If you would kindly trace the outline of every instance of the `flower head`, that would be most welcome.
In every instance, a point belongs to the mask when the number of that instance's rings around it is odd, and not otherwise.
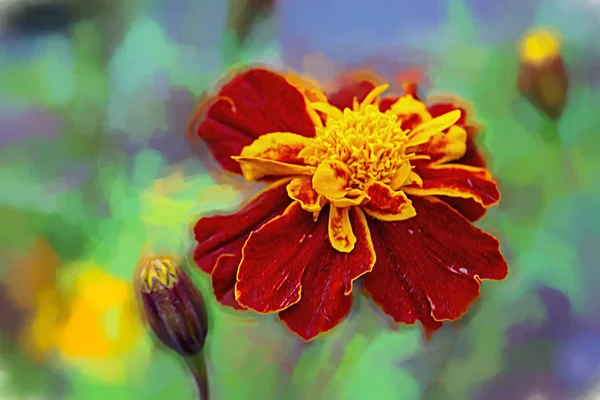
[[[194,258],[202,270],[212,274],[214,293],[223,304],[264,313],[276,313],[291,330],[307,340],[334,327],[350,312],[354,281],[364,275],[364,290],[396,321],[411,324],[419,320],[428,333],[440,328],[443,321],[459,318],[478,295],[481,279],[503,279],[508,272],[497,241],[469,223],[483,216],[486,209],[499,201],[499,192],[472,140],[477,129],[467,123],[465,110],[449,102],[428,107],[417,96],[413,86],[401,96],[379,98],[389,87],[365,81],[351,83],[328,95],[309,82],[255,68],[232,78],[206,110],[195,129],[220,164],[231,172],[240,173],[248,180],[266,181],[270,185],[234,215],[201,218],[195,226],[197,245]]]
[[[174,260],[168,257],[156,257],[144,261],[139,272],[139,292],[147,320],[153,331],[163,344],[184,356],[192,356],[198,353],[203,349],[206,336],[208,323],[205,306],[202,298],[187,276],[176,264]]]

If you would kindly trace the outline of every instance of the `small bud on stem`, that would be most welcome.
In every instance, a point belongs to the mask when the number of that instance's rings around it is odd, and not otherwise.
[[[174,260],[168,257],[162,256],[148,259],[144,262],[139,272],[137,285],[147,322],[158,339],[166,346],[186,358],[186,364],[192,373],[199,389],[201,399],[208,399],[206,372],[202,353],[208,329],[208,320],[205,306],[202,296],[182,269],[179,268]]]
[[[521,44],[521,62],[518,81],[518,89],[529,101],[552,119],[559,119],[567,100],[568,86],[568,80],[560,50],[560,42],[558,36],[546,30],[536,29],[525,35]]]

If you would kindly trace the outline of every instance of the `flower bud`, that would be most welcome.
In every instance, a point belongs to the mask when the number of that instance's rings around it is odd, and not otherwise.
[[[558,119],[561,115],[567,99],[568,80],[560,50],[560,41],[557,35],[542,29],[535,29],[526,34],[521,43],[521,62],[518,81],[518,90],[524,95],[538,108],[553,119]]]
[[[152,330],[164,345],[174,350],[182,356],[192,356],[198,354],[203,348],[207,333],[208,321],[203,298],[184,271],[177,266],[175,261],[167,256],[147,259],[141,267],[138,284],[141,300],[146,318]]]

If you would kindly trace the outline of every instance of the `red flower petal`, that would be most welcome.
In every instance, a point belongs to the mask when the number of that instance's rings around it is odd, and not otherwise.
[[[236,276],[239,264],[241,260],[241,251],[234,255],[228,254],[224,254],[219,257],[212,273],[212,283],[213,291],[217,300],[224,305],[232,307],[236,309],[243,310],[243,307],[240,306],[235,299],[235,292]]]
[[[478,132],[478,128],[471,126],[466,126],[467,134],[467,147],[465,155],[460,159],[455,162],[458,163],[473,166],[485,168],[487,164],[481,150],[477,144],[476,139]]]
[[[456,109],[461,110],[461,117],[456,124],[464,127],[467,132],[467,149],[465,155],[455,162],[461,164],[480,167],[485,167],[486,165],[485,161],[476,143],[476,137],[478,133],[478,129],[475,126],[467,125],[467,112],[464,108],[458,107],[450,103],[439,103],[428,108],[429,112],[434,118]]]
[[[310,340],[319,334],[330,330],[340,323],[349,313],[352,305],[352,281],[371,270],[375,260],[375,256],[365,215],[356,207],[352,207],[349,212],[352,228],[357,241],[352,252],[348,253],[340,253],[327,244],[320,246],[318,251],[311,255],[311,261],[308,263],[302,279],[302,297],[298,303],[279,313],[280,319],[294,332],[306,340]],[[318,244],[328,239],[314,235],[310,240]],[[320,224],[326,225],[326,218],[321,218]]]
[[[398,322],[413,324],[417,319],[431,330],[435,328],[431,318],[440,321],[460,318],[478,296],[481,279],[502,280],[508,273],[507,265],[499,250],[499,241],[478,229],[444,202],[433,199],[413,197],[412,202],[418,212],[415,218],[398,222],[384,222],[369,218],[369,224],[377,257],[377,261],[373,271],[364,277],[364,287],[383,310]]]
[[[241,305],[261,313],[270,313],[280,311],[298,302],[300,298],[302,276],[307,265],[312,260],[312,256],[320,251],[320,247],[329,246],[327,239],[327,224],[320,218],[320,223],[314,223],[312,214],[303,210],[298,202],[293,202],[281,216],[274,218],[250,235],[242,251],[243,258],[238,270],[236,289],[236,299]],[[311,240],[315,237],[319,237],[321,241]]]
[[[455,164],[431,165],[427,164],[416,164],[414,170],[422,179],[423,183],[420,188],[415,182],[401,188],[408,194],[419,196],[428,196],[435,195],[473,199],[485,207],[491,206],[497,203],[500,198],[500,194],[488,171],[482,168],[468,166]]]
[[[477,202],[472,199],[454,197],[442,196],[435,196],[439,199],[445,202],[461,214],[470,221],[474,222],[482,218],[487,212],[487,208],[486,208]]]
[[[468,116],[466,110],[451,103],[439,103],[428,107],[428,111],[433,118],[440,116],[456,109],[461,110],[461,117],[456,124],[464,127],[467,132],[467,143],[465,155],[453,162],[454,163],[485,168],[487,164],[476,143],[476,136],[479,130],[474,126],[466,125]],[[449,204],[471,221],[476,221],[485,215],[487,209],[471,199],[443,196],[436,196]],[[386,97],[380,103],[380,111],[386,111],[397,101],[397,97]],[[408,122],[403,122],[403,127],[419,121],[416,120]],[[422,163],[417,160],[416,163]]]
[[[355,96],[360,103],[376,86],[370,81],[360,81],[351,83],[342,87],[335,93],[328,95],[328,99],[329,103],[342,110],[346,108],[353,108],[353,100]]]
[[[381,112],[384,112],[390,109],[391,107],[398,99],[397,97],[385,97],[381,99],[379,104],[379,108]]]
[[[262,69],[252,69],[236,76],[222,88],[216,101],[208,109],[204,119],[197,129],[197,133],[206,143],[216,160],[227,170],[236,173],[241,173],[239,166],[231,157],[239,155],[243,147],[251,144],[253,140],[264,134],[274,132],[293,132],[308,137],[315,136],[314,125],[307,113],[305,100],[301,93],[282,76],[270,71]]]
[[[453,162],[454,163],[484,168],[486,167],[486,163],[481,151],[476,143],[476,139],[478,132],[478,128],[470,125],[466,125],[468,116],[467,112],[464,108],[458,107],[450,103],[440,103],[429,107],[430,114],[434,117],[442,115],[455,109],[461,109],[461,118],[456,124],[464,126],[467,132],[466,151],[464,155],[459,159]],[[447,203],[471,221],[476,221],[483,217],[487,210],[482,205],[471,199],[443,196],[436,196]]]
[[[232,215],[201,218],[197,223],[194,229],[195,238],[198,243],[194,253],[194,258],[197,264],[204,272],[211,273],[218,257],[223,254],[232,254],[239,253],[248,235],[267,221],[282,213],[291,201],[287,194],[286,185],[291,180],[287,179],[273,184],[260,193],[238,212]]]
[[[415,211],[405,193],[401,191],[394,191],[388,186],[377,181],[373,181],[365,185],[365,191],[371,199],[361,207],[367,215],[381,220],[390,221],[397,221],[407,219],[415,216]]]
[[[462,158],[466,152],[466,145],[468,134],[466,130],[459,126],[451,126],[448,130],[434,134],[427,142],[417,146],[409,151],[413,151],[417,154],[429,155],[429,160],[414,160],[418,163],[431,164],[429,163],[441,164],[453,162]]]
[[[240,304],[261,313],[270,313],[284,310],[300,301],[302,277],[307,267],[313,268],[325,265],[323,259],[333,263],[331,254],[339,256],[339,260],[346,260],[344,255],[332,249],[328,239],[328,213],[322,213],[315,223],[312,213],[302,210],[299,203],[293,203],[282,216],[275,218],[251,234],[244,247],[243,258],[238,271],[238,282],[236,286],[236,298]],[[344,272],[349,274],[341,284],[347,294],[351,291],[352,269],[345,265]]]
[[[455,123],[458,125],[464,126],[466,122],[467,114],[465,109],[456,106],[450,103],[438,103],[440,104],[435,104],[429,107],[428,106],[428,111],[433,118],[443,115],[457,109],[461,111],[461,118]]]

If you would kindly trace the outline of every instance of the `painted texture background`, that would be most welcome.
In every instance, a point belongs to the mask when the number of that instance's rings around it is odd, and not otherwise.
[[[206,277],[194,275],[210,306],[211,330],[207,345],[211,391],[216,399],[594,399],[594,387],[600,384],[600,162],[598,154],[600,86],[600,4],[591,0],[463,1],[424,0],[420,2],[381,0],[339,2],[335,0],[280,1],[275,18],[261,22],[243,50],[233,45],[225,24],[228,4],[219,0],[122,2],[100,16],[77,22],[69,32],[32,37],[2,35],[0,42],[0,398],[31,399],[194,399],[195,393],[183,366],[169,354],[157,349],[138,318],[130,283],[138,257],[148,251],[190,255],[190,225],[199,215],[232,209],[257,187],[226,180],[214,172],[207,153],[195,154],[184,138],[185,125],[198,97],[232,64],[260,62],[329,79],[342,69],[368,67],[391,79],[399,72],[416,68],[426,71],[429,94],[453,92],[474,104],[477,118],[487,126],[479,142],[490,155],[490,167],[500,182],[504,200],[480,224],[501,239],[512,272],[506,282],[483,285],[482,300],[463,321],[446,325],[431,344],[423,344],[417,327],[391,326],[359,297],[351,316],[329,335],[306,346],[273,319],[228,311],[212,299]],[[534,24],[559,28],[565,40],[563,54],[570,79],[569,102],[559,122],[552,122],[517,94],[518,54],[515,45],[520,36]]]

